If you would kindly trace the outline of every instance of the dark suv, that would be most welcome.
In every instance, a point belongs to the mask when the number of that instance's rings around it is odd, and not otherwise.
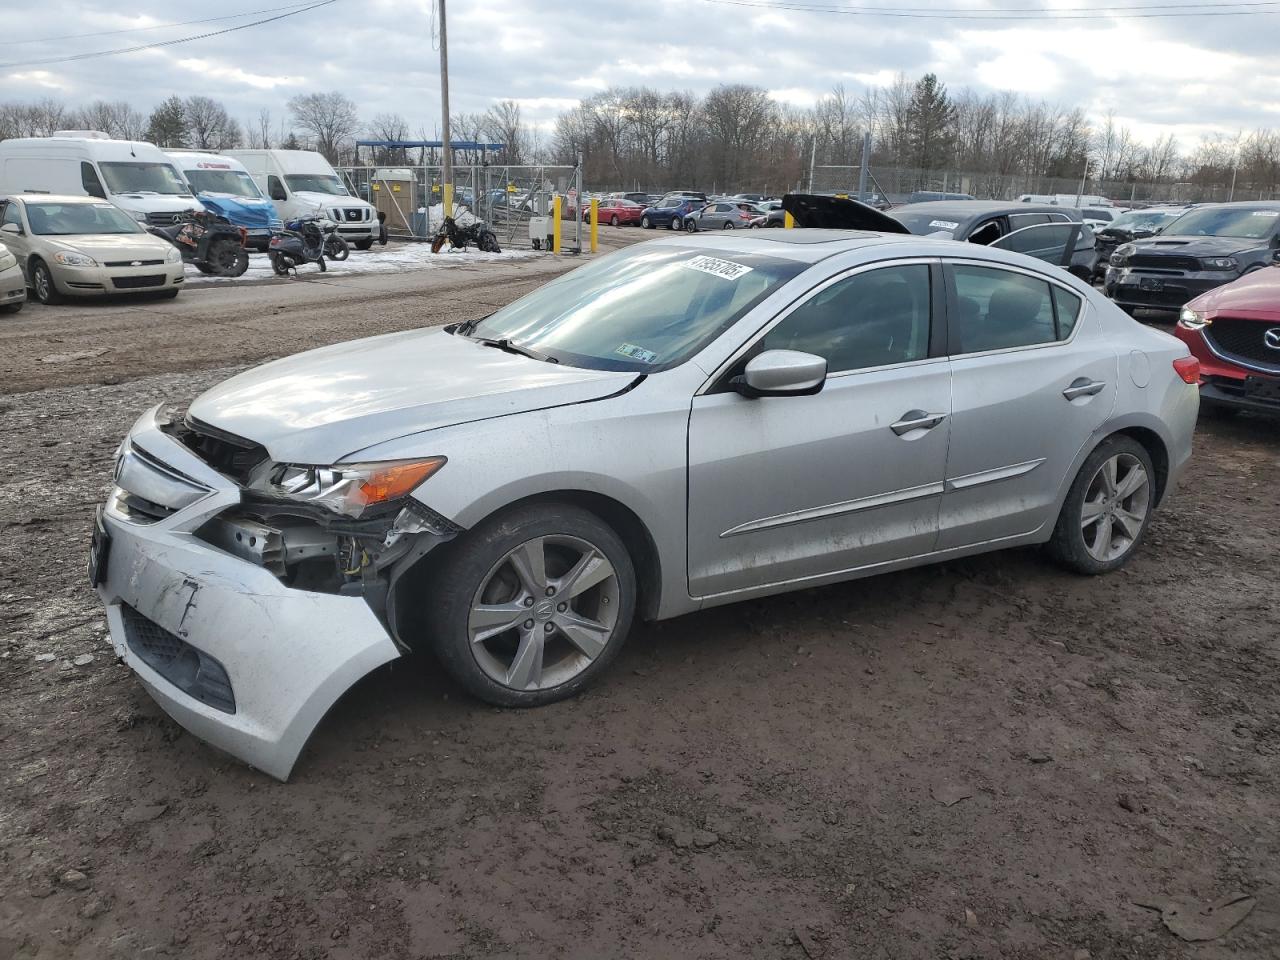
[[[1112,253],[1105,281],[1106,292],[1123,309],[1143,308],[1174,312],[1201,294],[1270,264],[1275,250],[1280,247],[1280,202],[1241,202],[1195,207],[1165,227],[1158,236],[1123,244]]]

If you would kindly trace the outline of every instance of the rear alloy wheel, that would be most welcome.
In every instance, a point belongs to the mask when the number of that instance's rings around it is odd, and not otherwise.
[[[615,658],[626,638],[635,606],[635,574],[627,550],[613,530],[589,512],[568,505],[542,504],[497,517],[466,535],[433,582],[429,603],[437,655],[450,674],[475,697],[502,706],[536,706],[568,697],[582,689]]]
[[[1069,491],[1050,543],[1050,549],[1056,559],[1077,572],[1094,575],[1111,571],[1123,565],[1141,540],[1148,526],[1155,501],[1154,472],[1150,456],[1142,446],[1130,438],[1119,436],[1105,441],[1087,458]]]
[[[616,214],[611,217],[610,221],[610,225],[615,228],[619,226],[619,219]]]
[[[732,221],[726,221],[723,225],[722,229],[729,230],[734,229],[735,227]]]

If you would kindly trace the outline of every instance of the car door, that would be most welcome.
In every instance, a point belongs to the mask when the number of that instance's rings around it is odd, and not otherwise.
[[[950,372],[934,307],[941,302],[941,276],[936,261],[916,260],[861,268],[825,281],[778,317],[693,401],[689,429],[689,589],[697,597],[734,593],[825,576],[927,553],[934,547],[950,425]],[[826,357],[829,371],[821,391],[813,395],[745,398],[727,385],[751,356],[772,349],[798,350]]]
[[[30,232],[24,221],[21,204],[13,199],[3,203],[3,208],[0,212],[0,227],[7,225],[17,226],[18,230],[0,230],[0,240],[16,258],[25,276],[27,272],[27,263],[30,252]]]
[[[1065,221],[1038,224],[1021,227],[992,242],[989,246],[1025,254],[1060,267],[1070,267],[1083,227],[1081,223]]]
[[[949,347],[953,388],[951,445],[942,500],[938,550],[1016,537],[1053,523],[1057,494],[1078,452],[1109,414],[1116,399],[1118,357],[1082,296],[1047,275],[1010,266],[955,260],[945,264]]]

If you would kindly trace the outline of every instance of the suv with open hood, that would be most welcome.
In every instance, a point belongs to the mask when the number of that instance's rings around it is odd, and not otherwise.
[[[1273,252],[1280,247],[1280,201],[1217,204],[1193,208],[1169,225],[1158,236],[1121,245],[1111,256],[1105,284],[1107,294],[1126,310],[1142,308],[1176,312],[1197,296],[1271,263]]]

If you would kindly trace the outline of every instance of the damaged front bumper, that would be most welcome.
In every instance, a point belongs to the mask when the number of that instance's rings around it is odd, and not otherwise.
[[[286,779],[309,736],[334,702],[362,676],[401,655],[385,616],[379,617],[359,584],[337,591],[306,589],[284,582],[279,566],[256,558],[259,544],[229,543],[225,516],[234,515],[242,500],[242,487],[212,467],[164,428],[167,422],[159,406],[141,417],[129,434],[117,463],[115,485],[101,515],[108,545],[100,554],[99,593],[106,605],[112,645],[120,658],[134,670],[160,706],[187,730],[278,779]],[[323,537],[294,543],[292,550],[324,554]],[[252,524],[245,524],[244,540],[254,537]]]

